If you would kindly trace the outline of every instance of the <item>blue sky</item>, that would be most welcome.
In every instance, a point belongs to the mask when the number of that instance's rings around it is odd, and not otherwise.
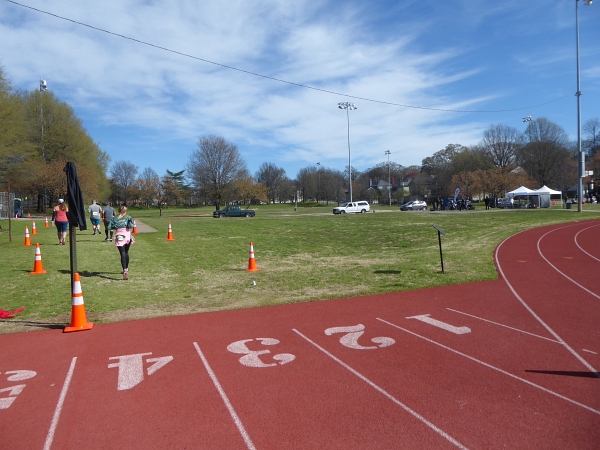
[[[450,144],[475,145],[489,125],[499,123],[525,130],[522,116],[545,117],[563,127],[573,140],[577,138],[575,28],[575,0],[486,1],[482,0],[413,1],[241,0],[219,1],[91,0],[21,0],[24,5],[191,56],[187,57],[112,35],[0,0],[0,62],[16,87],[28,90],[38,89],[40,79],[47,79],[48,89],[73,107],[93,139],[115,161],[131,161],[141,169],[150,167],[159,172],[184,170],[200,136],[217,133],[237,145],[252,174],[266,161],[283,168],[291,179],[301,168],[321,162],[322,166],[343,170],[348,160],[346,112],[337,108],[338,102],[354,102],[358,109],[350,112],[350,139],[353,168],[362,171],[387,160],[384,151],[391,150],[390,160],[408,167]],[[579,1],[582,121],[600,117],[600,1],[588,7]],[[308,89],[204,62],[200,59],[322,90]]]

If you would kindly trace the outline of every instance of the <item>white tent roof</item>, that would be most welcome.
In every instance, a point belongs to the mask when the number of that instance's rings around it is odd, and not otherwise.
[[[540,193],[548,193],[551,195],[562,195],[562,192],[560,191],[554,190],[544,185],[543,187],[536,190],[535,191],[535,192]]]
[[[517,189],[514,190],[507,193],[507,197],[518,196],[526,196],[532,194],[536,194],[536,191],[527,188],[523,186],[522,186]]]

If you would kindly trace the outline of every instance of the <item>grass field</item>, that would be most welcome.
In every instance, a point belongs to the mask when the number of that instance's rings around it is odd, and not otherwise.
[[[397,208],[375,207],[376,213],[335,216],[331,213],[332,206],[294,209],[293,205],[260,205],[255,218],[212,219],[213,208],[167,209],[160,218],[158,211],[142,209],[130,211],[137,220],[157,230],[150,233],[139,233],[130,251],[130,281],[122,281],[118,250],[102,236],[93,236],[88,220],[88,230],[77,232],[77,268],[80,273],[88,320],[98,323],[150,317],[311,301],[415,289],[466,282],[495,279],[497,275],[493,262],[493,249],[504,239],[522,230],[554,223],[600,218],[600,209],[590,206],[582,213],[564,210],[503,210],[435,213],[399,212]],[[31,237],[34,247],[23,247],[25,224],[31,229],[31,220],[12,221],[13,241],[8,244],[8,232],[0,232],[0,309],[11,310],[24,307],[25,311],[12,320],[0,320],[0,333],[37,329],[69,323],[71,307],[69,245],[57,246],[56,229],[44,227],[44,219],[37,218],[36,223],[38,234]],[[32,275],[36,242],[40,242],[45,275]],[[441,273],[437,233],[432,222],[449,234],[442,238],[445,274]],[[247,273],[250,241],[253,241],[258,272]],[[168,222],[172,223],[175,241],[166,241]]]

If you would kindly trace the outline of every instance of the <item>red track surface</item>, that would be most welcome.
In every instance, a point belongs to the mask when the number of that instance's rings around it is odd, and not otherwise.
[[[0,336],[0,440],[2,448],[18,449],[115,448],[139,449],[158,448],[271,449],[512,448],[533,449],[600,448],[600,250],[598,240],[600,221],[540,228],[515,235],[499,245],[495,254],[500,280],[358,298],[101,325],[85,332],[64,334],[57,330]]]

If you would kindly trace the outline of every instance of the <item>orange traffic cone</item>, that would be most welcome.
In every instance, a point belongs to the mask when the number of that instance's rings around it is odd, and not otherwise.
[[[28,217],[26,218],[31,219],[30,213],[28,213]]]
[[[47,216],[45,219],[45,228],[49,228],[49,224]]]
[[[42,257],[41,256],[40,244],[36,243],[35,259],[34,264],[34,270],[29,274],[46,274],[46,270],[43,269]]]
[[[87,321],[84,304],[84,300],[81,286],[79,273],[75,273],[72,292],[72,317],[70,326],[64,328],[63,332],[70,332],[88,330],[92,328],[94,324]]]
[[[167,240],[170,241],[176,240],[173,237],[171,224],[169,221],[168,226],[168,235]]]
[[[250,243],[249,258],[247,272],[250,272],[259,271],[260,269],[256,267],[255,257],[254,256],[253,244],[251,241]]]
[[[132,234],[138,234],[136,223],[135,219],[133,219],[133,226],[134,224]]]
[[[36,228],[35,222],[32,222],[32,233],[30,234],[35,235],[37,235],[38,234]]]
[[[25,237],[24,246],[32,246],[29,233],[28,227],[26,225],[25,230]]]

